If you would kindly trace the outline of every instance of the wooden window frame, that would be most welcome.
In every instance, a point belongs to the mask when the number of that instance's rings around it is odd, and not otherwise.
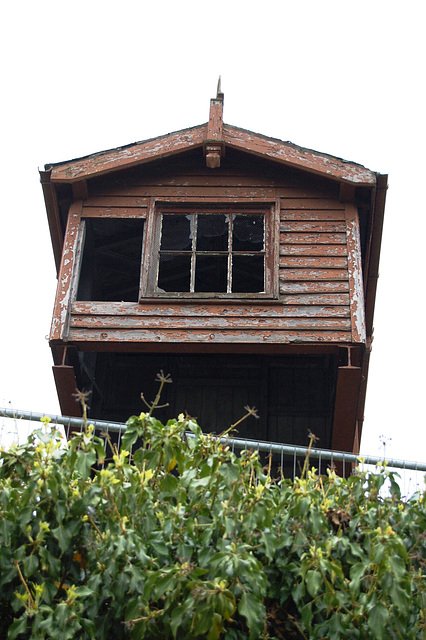
[[[209,203],[173,202],[159,201],[152,200],[149,208],[141,270],[140,303],[148,298],[163,299],[194,299],[198,300],[219,299],[225,300],[264,299],[277,299],[279,295],[279,282],[278,278],[279,258],[279,200],[249,202],[233,201],[232,203],[214,202]],[[265,258],[264,269],[264,291],[249,293],[223,292],[162,292],[156,290],[160,250],[161,221],[163,213],[182,214],[204,213],[225,213],[229,214],[250,212],[264,215],[264,254]]]

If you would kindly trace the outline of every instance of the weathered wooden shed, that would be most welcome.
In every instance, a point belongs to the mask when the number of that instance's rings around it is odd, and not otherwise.
[[[209,123],[75,160],[45,166],[41,178],[59,278],[50,337],[54,361],[53,370],[63,413],[78,416],[80,408],[74,397],[76,387],[92,391],[90,416],[118,421],[143,410],[140,395],[155,396],[155,374],[161,369],[171,373],[174,383],[166,388],[169,416],[185,411],[198,418],[204,428],[221,431],[242,415],[244,404],[258,407],[261,420],[243,423],[240,433],[251,438],[306,445],[308,429],[318,435],[322,447],[358,452],[360,440],[373,328],[373,318],[387,178],[357,164],[222,123],[223,93],[211,100]]]

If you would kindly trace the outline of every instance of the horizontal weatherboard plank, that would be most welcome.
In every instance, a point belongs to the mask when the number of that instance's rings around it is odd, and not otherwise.
[[[290,317],[300,317],[309,315],[327,317],[338,313],[346,317],[347,310],[336,311],[332,305],[338,304],[345,305],[349,304],[349,299],[347,295],[339,296],[327,296],[319,295],[305,296],[295,296],[296,301],[295,305],[290,304],[270,306],[255,306],[229,305],[231,306],[193,304],[187,305],[164,303],[139,304],[133,303],[105,302],[74,302],[72,306],[72,315],[73,321],[78,322],[77,317],[82,316],[89,316],[101,318],[105,316],[184,318],[206,318],[219,317],[225,319],[237,319],[242,317],[246,319],[269,319],[273,320]],[[313,309],[308,306],[304,307],[299,305],[310,305],[315,300],[318,307]],[[323,302],[329,298],[330,302]],[[302,299],[306,299],[305,304]]]
[[[334,257],[330,256],[324,257],[309,257],[301,256],[297,257],[291,256],[280,256],[280,267],[289,268],[300,268],[304,269],[309,268],[325,268],[327,269],[332,268],[347,269],[347,259],[344,257]]]
[[[279,250],[280,255],[299,256],[347,256],[347,248],[345,244],[337,245],[302,245],[282,244]]]
[[[178,317],[168,318],[156,316],[78,316],[72,315],[70,327],[75,328],[126,329],[183,329],[190,330],[194,329],[211,330],[226,330],[234,333],[245,330],[262,332],[267,331],[278,331],[283,329],[300,330],[311,329],[324,330],[329,329],[350,330],[350,318],[299,317],[295,318],[225,318],[212,316],[208,318],[202,317]]]
[[[351,331],[327,330],[297,330],[255,331],[251,330],[238,332],[234,331],[189,330],[183,329],[141,330],[135,329],[123,330],[81,329],[71,328],[69,334],[69,340],[77,342],[91,342],[104,343],[109,342],[117,344],[124,343],[199,343],[210,344],[254,344],[259,343],[263,344],[316,343],[326,342],[345,343],[351,340]]]
[[[314,245],[319,244],[346,244],[346,234],[342,233],[297,233],[285,232],[280,234],[280,244],[310,244]]]

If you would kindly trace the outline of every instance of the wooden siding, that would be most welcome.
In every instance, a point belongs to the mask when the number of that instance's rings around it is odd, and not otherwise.
[[[307,198],[297,203],[297,209],[294,202],[287,199],[281,199],[280,223],[280,245],[279,282],[280,296],[284,305],[289,305],[299,310],[300,322],[305,316],[308,303],[319,323],[325,320],[322,310],[324,305],[333,310],[333,319],[344,318],[349,322],[345,327],[341,326],[332,341],[345,340],[349,342],[353,339],[351,328],[346,226],[345,205],[336,200],[318,199]]]
[[[339,201],[337,185],[333,182],[304,176],[292,171],[257,169],[251,160],[250,170],[231,154],[223,160],[221,168],[213,172],[203,168],[199,161],[183,162],[166,171],[137,170],[89,182],[89,197],[83,204],[81,217],[145,217],[154,200],[160,202],[211,203],[231,205],[241,203],[275,203],[279,208],[279,295],[277,299],[231,301],[171,300],[147,299],[145,303],[81,302],[73,300],[68,325],[58,311],[54,321],[55,331],[51,335],[51,340],[63,339],[78,343],[89,341],[123,343],[130,342],[261,343],[342,343],[361,342],[365,339],[360,326],[363,310],[359,295],[359,243],[356,231],[356,211],[353,205],[348,216],[346,204]],[[359,296],[354,307],[354,292]],[[145,256],[151,249],[145,246]]]

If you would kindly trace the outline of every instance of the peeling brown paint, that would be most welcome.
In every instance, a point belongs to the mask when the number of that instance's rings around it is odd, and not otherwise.
[[[201,329],[208,330],[225,330],[231,334],[235,334],[249,330],[254,336],[256,330],[262,334],[266,331],[278,331],[284,329],[298,330],[327,329],[336,329],[349,331],[351,327],[350,318],[338,318],[316,317],[303,318],[299,317],[293,318],[275,318],[271,320],[263,318],[224,318],[219,316],[203,317],[171,317],[167,318],[156,316],[85,316],[77,316],[73,315],[71,321],[71,328],[78,328],[131,329],[135,330],[154,329],[176,330],[183,329],[190,331]]]
[[[52,321],[50,332],[50,340],[62,340],[66,338],[65,333],[67,324],[70,305],[70,298],[77,238],[79,228],[82,205],[82,201],[77,201],[71,206],[69,214],[61,263],[59,272],[56,296]]]
[[[332,268],[347,269],[347,259],[343,257],[334,257],[330,256],[322,257],[314,257],[300,256],[298,257],[285,255],[280,257],[280,267],[288,269],[289,268],[307,268],[316,267],[329,269]]]
[[[319,222],[315,221],[299,221],[282,221],[280,225],[280,232],[290,232],[294,231],[299,233],[324,232],[333,233],[337,232],[341,233],[345,233],[346,229],[345,221],[330,221],[328,220]]]
[[[282,244],[279,251],[280,255],[285,256],[285,255],[292,256],[307,256],[311,257],[316,256],[347,256],[347,249],[346,245],[326,245],[322,244],[317,245],[301,244],[303,245]]]
[[[177,301],[173,303],[167,302],[161,303],[157,301],[143,304],[124,302],[120,303],[108,302],[85,302],[77,301],[72,304],[72,313],[74,318],[91,315],[101,318],[105,316],[131,316],[136,317],[140,316],[170,318],[170,322],[179,317],[208,319],[217,317],[232,318],[258,319],[263,318],[272,320],[289,317],[302,317],[306,315],[315,315],[319,317],[330,316],[341,313],[349,317],[349,309],[340,312],[333,307],[333,302],[321,304],[320,299],[328,296],[298,296],[297,299],[301,301],[300,305],[287,303],[287,297],[284,305],[282,300],[279,304],[269,305],[251,305],[234,303],[229,305],[211,304],[201,304],[194,302],[190,304],[181,304]],[[349,296],[347,294],[338,297],[338,304],[349,306]],[[310,309],[308,299],[314,300],[318,308]],[[327,297],[332,299],[332,295]]]
[[[285,232],[280,234],[280,243],[283,244],[313,245],[324,244],[341,244],[346,245],[346,233],[296,233],[298,232],[288,233]]]
[[[291,143],[273,139],[225,124],[223,136],[226,144],[236,148],[241,148],[257,154],[265,156],[292,166],[302,168],[313,173],[356,184],[374,185],[376,180],[375,173],[360,165],[331,156],[300,147]]]
[[[155,158],[161,158],[197,146],[201,146],[204,138],[206,125],[200,125],[191,129],[187,129],[149,140],[108,151],[101,152],[87,157],[58,164],[52,166],[51,182],[70,182],[103,174],[123,168],[128,168]]]
[[[116,343],[150,343],[154,342],[171,343],[213,343],[218,344],[259,343],[259,337],[258,332],[250,331],[241,331],[237,333],[218,331],[213,332],[200,329],[191,331],[166,329],[155,331],[149,329],[139,330],[123,330],[113,329],[106,331],[70,328],[69,340],[76,343],[82,342],[86,343],[104,341]],[[279,330],[262,332],[261,337],[262,342],[276,344],[302,343],[307,342],[320,343],[324,342],[335,343],[346,343],[350,341],[350,331],[328,331]]]
[[[352,340],[355,342],[366,342],[365,319],[365,313],[361,256],[358,216],[356,208],[352,203],[348,203],[346,207],[347,231],[348,261],[348,270],[351,306],[352,328]]]
[[[206,124],[179,131],[160,137],[119,148],[94,154],[88,157],[53,165],[51,177],[52,182],[70,182],[89,178],[122,168],[128,168],[155,158],[157,159],[202,145],[204,140],[209,138]],[[223,125],[223,140],[224,144],[259,156],[263,156],[275,161],[319,175],[359,185],[374,185],[376,180],[375,174],[361,165],[297,146],[291,143],[273,139],[229,125]]]

